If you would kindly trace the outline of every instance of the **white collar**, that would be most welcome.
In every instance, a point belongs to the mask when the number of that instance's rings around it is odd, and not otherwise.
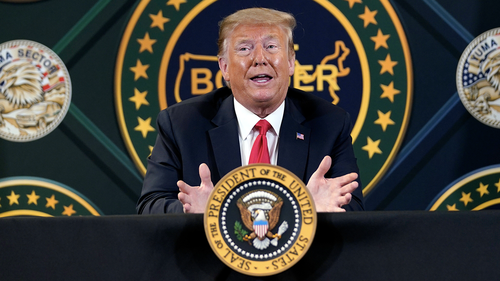
[[[233,97],[234,101],[234,106],[236,115],[238,120],[240,137],[244,140],[250,134],[253,128],[258,121],[262,119],[246,108]],[[272,128],[278,137],[279,133],[284,113],[285,102],[283,101],[281,105],[273,112],[264,118],[266,120],[271,124]]]

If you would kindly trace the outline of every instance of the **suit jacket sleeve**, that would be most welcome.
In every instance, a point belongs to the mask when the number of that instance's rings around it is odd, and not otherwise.
[[[337,140],[331,155],[332,159],[332,171],[333,177],[340,176],[353,172],[358,173],[358,187],[352,194],[352,199],[349,205],[343,206],[343,208],[349,211],[360,211],[364,210],[362,187],[359,177],[359,171],[353,149],[351,134],[352,127],[349,114],[346,111],[343,128]]]

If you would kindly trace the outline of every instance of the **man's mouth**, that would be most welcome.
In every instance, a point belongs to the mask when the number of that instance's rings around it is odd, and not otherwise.
[[[265,74],[261,74],[251,78],[252,81],[259,83],[264,83],[269,81],[273,79],[274,78],[270,76]]]

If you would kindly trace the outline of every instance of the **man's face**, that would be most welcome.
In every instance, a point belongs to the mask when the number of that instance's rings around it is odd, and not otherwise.
[[[282,102],[285,99],[289,82],[289,77],[294,73],[295,57],[289,57],[287,36],[280,26],[247,25],[240,25],[235,28],[227,39],[227,46],[225,55],[219,59],[219,65],[225,80],[230,82],[232,91],[234,96],[238,102],[257,115],[261,117],[265,117],[274,111]]]

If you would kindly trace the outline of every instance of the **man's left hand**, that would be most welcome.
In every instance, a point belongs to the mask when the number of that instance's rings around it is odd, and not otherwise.
[[[211,180],[210,171],[209,167],[204,163],[199,166],[199,173],[201,181],[200,186],[191,186],[181,180],[177,182],[180,191],[178,194],[178,198],[183,205],[184,213],[204,213],[205,211],[208,198],[214,187],[214,186]]]
[[[332,161],[330,156],[325,156],[318,168],[313,174],[307,183],[307,187],[311,193],[315,203],[317,212],[345,212],[345,209],[341,208],[343,206],[349,204],[352,198],[352,193],[359,185],[356,180],[358,176],[357,173],[352,173],[336,178],[325,178],[325,174],[329,171]]]

